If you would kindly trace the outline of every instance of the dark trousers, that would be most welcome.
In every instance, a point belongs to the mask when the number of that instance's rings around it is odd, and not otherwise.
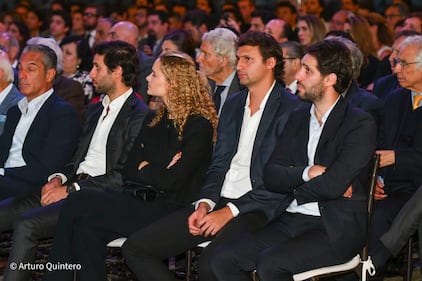
[[[12,247],[9,254],[9,263],[13,262],[18,263],[34,263],[35,259],[35,253],[39,239],[53,236],[59,213],[60,208],[62,201],[43,207],[40,205],[40,192],[35,192],[22,196],[10,198],[0,202],[0,230],[6,230],[13,229]],[[11,280],[15,281],[20,280],[25,281],[30,279],[31,274],[31,270],[11,270],[7,267],[4,274],[4,280]]]
[[[211,265],[212,270],[217,277],[219,281],[231,281],[252,280],[251,271],[256,270],[261,281],[277,280],[281,281],[288,280],[293,280],[293,274],[320,267],[335,264],[346,261],[352,258],[345,255],[338,250],[332,247],[328,237],[326,234],[320,217],[316,217],[297,214],[292,214],[286,212],[277,220],[255,234],[241,236],[237,243],[232,244],[228,247],[222,247],[216,253],[220,258],[214,259]]]
[[[131,235],[124,245],[122,251],[126,262],[136,276],[139,281],[166,281],[175,280],[174,274],[170,272],[167,266],[163,261],[164,259],[184,252],[194,247],[200,243],[212,239],[212,243],[202,250],[199,263],[199,273],[201,281],[217,280],[211,270],[211,264],[214,259],[218,259],[217,250],[221,247],[225,247],[232,244],[239,239],[241,235],[254,232],[269,223],[264,214],[258,213],[242,214],[227,223],[215,237],[194,236],[189,233],[188,228],[188,218],[193,211],[193,207],[189,207],[176,212],[146,227]],[[226,204],[218,204],[222,207]]]
[[[390,254],[397,255],[401,249],[405,246],[410,236],[414,234],[418,230],[419,241],[422,241],[422,185],[404,206],[394,220],[392,225],[388,231],[381,237],[381,241],[388,250],[388,252],[382,256],[383,251],[376,256],[376,261],[380,260],[379,263],[386,262]],[[422,247],[419,247],[421,258],[422,256]]]
[[[32,184],[23,182],[19,180],[17,180],[8,176],[0,176],[0,201],[10,197],[18,196],[34,191],[40,191],[40,189],[43,185],[42,183],[36,184]]]
[[[81,264],[82,270],[75,272],[71,270],[53,271],[45,271],[44,280],[60,281],[72,280],[75,273],[80,281],[87,280],[106,280],[106,267],[104,259],[107,252],[106,243],[123,236],[127,236],[168,214],[180,209],[181,205],[169,200],[159,199],[152,201],[142,201],[127,193],[117,191],[111,192],[92,190],[83,190],[70,194],[63,204],[57,226],[53,244],[48,261],[55,263],[64,263]]]

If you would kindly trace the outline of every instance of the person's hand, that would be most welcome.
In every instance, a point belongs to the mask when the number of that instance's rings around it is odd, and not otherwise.
[[[343,197],[347,198],[351,198],[353,194],[353,188],[351,184],[343,195]]]
[[[227,206],[223,208],[216,211],[214,211],[208,214],[199,221],[200,228],[201,234],[207,237],[211,235],[212,236],[216,235],[226,223],[230,221],[234,217],[229,207]]]
[[[66,186],[61,186],[51,189],[47,190],[41,197],[41,204],[42,206],[46,206],[56,202],[65,198],[69,195],[68,194],[66,190]]]
[[[150,46],[146,44],[143,46],[143,51],[145,55],[147,55],[152,56],[153,54],[153,52]]]
[[[166,168],[168,169],[170,168],[178,162],[178,160],[180,160],[182,156],[182,152],[179,152],[175,154],[170,162]]]
[[[395,164],[395,151],[393,150],[377,150],[376,153],[379,154],[380,154],[380,168]]]
[[[376,183],[375,187],[375,191],[374,198],[376,200],[382,200],[384,199],[389,196],[386,193],[385,195],[384,184],[378,177]]]
[[[62,181],[61,177],[54,177],[41,188],[41,196],[42,196],[48,191],[57,187],[60,187],[62,183]]]
[[[199,222],[203,217],[205,217],[210,209],[210,207],[207,203],[203,202],[201,202],[196,210],[189,216],[188,221],[188,225],[189,231],[192,235],[196,236],[201,235],[201,232]]]
[[[321,165],[312,165],[308,171],[308,176],[311,180],[312,179],[323,174],[326,170],[326,167]]]
[[[141,161],[143,162],[139,163],[138,168],[138,170],[140,170],[146,166],[149,165],[149,162],[145,161]]]

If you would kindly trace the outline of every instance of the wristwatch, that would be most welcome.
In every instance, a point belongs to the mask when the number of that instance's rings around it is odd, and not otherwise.
[[[72,184],[68,184],[66,188],[66,192],[68,193],[75,192],[77,190],[76,187],[75,183],[70,183]]]

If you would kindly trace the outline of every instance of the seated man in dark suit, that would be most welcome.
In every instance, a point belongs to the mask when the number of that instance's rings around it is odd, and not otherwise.
[[[381,155],[380,174],[383,180],[378,182],[375,198],[374,208],[372,221],[371,238],[369,246],[369,252],[371,256],[376,256],[385,249],[379,238],[389,229],[393,220],[400,210],[413,195],[422,183],[422,105],[421,101],[422,85],[422,63],[418,60],[422,54],[422,35],[410,37],[404,40],[394,61],[395,65],[394,69],[401,87],[391,92],[385,100],[385,114],[382,128],[379,139],[379,151]],[[381,280],[385,259],[378,259],[375,265]]]
[[[376,147],[376,126],[372,117],[367,113],[349,104],[341,95],[352,80],[351,55],[346,46],[336,40],[325,40],[310,46],[302,60],[302,68],[297,74],[299,97],[313,103],[309,107],[292,112],[284,130],[277,142],[276,147],[264,170],[264,184],[271,191],[290,196],[294,199],[283,214],[263,229],[253,234],[244,234],[239,237],[237,242],[230,246],[221,247],[215,252],[218,256],[211,265],[213,272],[220,281],[252,280],[250,272],[256,268],[260,280],[293,280],[293,275],[300,272],[347,261],[360,252],[365,240],[367,193],[367,176],[368,166]]]
[[[411,36],[420,35],[418,32],[410,30],[403,30],[395,35],[395,40],[392,46],[392,52],[388,58],[392,73],[388,75],[381,77],[374,81],[374,84],[372,92],[373,94],[383,100],[385,100],[389,93],[394,90],[400,86],[397,77],[396,73],[394,69],[394,65],[393,60],[397,55],[400,47],[403,42],[407,37]]]
[[[8,58],[7,54],[3,51],[0,50],[0,135],[2,134],[4,125],[6,120],[6,114],[8,109],[13,106],[17,104],[19,100],[23,98],[23,96],[16,87],[13,83],[14,79],[14,73],[11,65]]]
[[[236,72],[236,49],[237,35],[233,32],[226,28],[217,28],[205,33],[202,37],[202,41],[199,54],[196,59],[199,64],[200,70],[202,72],[206,75],[210,83],[213,95],[213,100],[218,114],[220,114],[225,101],[231,95],[245,88],[239,82]]]
[[[0,202],[0,231],[11,229],[14,224],[13,244],[9,257],[10,262],[33,263],[38,239],[52,237],[63,201],[69,193],[82,189],[105,189],[111,187],[119,188],[122,184],[122,178],[121,173],[136,136],[140,130],[148,110],[145,104],[136,97],[132,88],[136,83],[138,68],[138,61],[136,51],[132,46],[121,41],[114,41],[101,44],[97,46],[94,61],[94,66],[90,74],[93,79],[95,88],[108,94],[102,101],[89,107],[84,120],[82,134],[75,154],[72,160],[61,169],[56,168],[57,173],[50,175],[48,183],[44,185],[41,192],[37,192],[13,198]],[[7,269],[5,273],[6,279],[30,279],[30,271]],[[120,75],[113,75],[114,71]]]
[[[0,137],[0,200],[25,193],[39,188],[46,183],[47,177],[69,160],[75,149],[80,132],[80,126],[77,114],[70,104],[65,102],[55,94],[52,87],[56,72],[57,57],[50,48],[40,45],[32,45],[25,48],[19,60],[19,88],[25,98],[21,99],[17,105],[9,109],[7,113],[7,118],[3,133]]]
[[[161,260],[182,253],[201,242],[212,239],[212,243],[202,252],[200,262],[200,281],[216,280],[210,271],[209,261],[214,257],[214,250],[223,245],[232,243],[240,234],[261,228],[288,204],[283,196],[267,191],[263,183],[262,175],[264,166],[274,147],[277,138],[282,132],[289,113],[301,104],[296,97],[288,93],[277,79],[283,73],[283,61],[281,48],[272,36],[259,32],[249,32],[240,36],[237,51],[237,73],[241,84],[248,87],[239,93],[233,95],[226,101],[221,113],[217,133],[217,139],[211,164],[208,168],[207,175],[196,204],[168,216],[140,230],[129,237],[122,249],[126,262],[139,280],[174,280],[174,275]]]

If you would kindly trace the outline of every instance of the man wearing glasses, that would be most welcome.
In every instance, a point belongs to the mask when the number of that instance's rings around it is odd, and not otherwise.
[[[84,13],[83,20],[85,31],[85,38],[87,41],[91,49],[93,48],[95,41],[95,33],[96,33],[95,29],[98,22],[104,15],[105,12],[103,7],[99,5],[93,4],[88,4],[85,8]]]
[[[375,258],[375,265],[377,269],[377,274],[382,279],[383,267],[388,258],[388,251],[381,242],[380,238],[390,227],[391,223],[405,203],[410,199],[422,182],[422,72],[422,35],[408,37],[402,44],[397,55],[393,60],[394,70],[401,88],[392,91],[385,100],[385,112],[379,138],[378,152],[381,156],[379,179],[376,189],[369,250],[369,254],[374,257],[384,256],[384,258]],[[382,253],[387,253],[386,257]]]

